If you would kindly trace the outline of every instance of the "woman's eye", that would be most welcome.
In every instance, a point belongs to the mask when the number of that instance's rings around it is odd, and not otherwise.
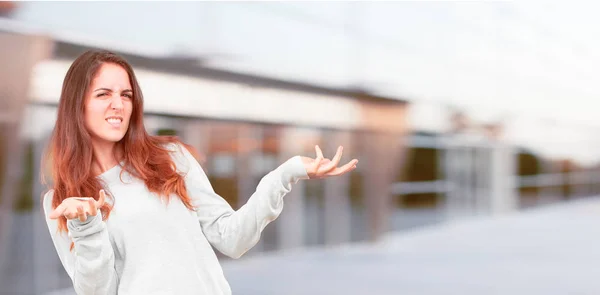
[[[128,98],[131,99],[133,98],[132,94],[124,94],[122,95]]]
[[[105,96],[108,94],[106,93],[101,93],[96,96],[99,97]]]

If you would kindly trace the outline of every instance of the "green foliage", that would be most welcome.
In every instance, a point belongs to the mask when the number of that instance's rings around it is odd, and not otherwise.
[[[363,175],[357,170],[353,170],[350,174],[349,193],[351,207],[364,207],[363,199]]]
[[[404,173],[399,173],[400,177],[397,181],[409,182],[432,181],[438,180],[439,176],[439,150],[432,148],[411,148],[408,152],[407,163],[405,167],[400,167]],[[408,194],[396,197],[396,205],[400,207],[414,208],[415,207],[434,207],[438,205],[441,200],[439,194],[435,193],[422,193],[418,194]]]
[[[175,129],[171,129],[165,128],[167,129],[160,129],[157,131],[157,135],[160,136],[177,136],[177,131]]]
[[[229,205],[236,209],[238,208],[238,192],[237,177],[224,177],[208,176],[209,180],[212,185],[214,190],[229,203]]]
[[[433,181],[438,179],[439,172],[438,157],[439,150],[431,148],[411,148],[408,153],[408,161],[406,167],[400,167],[400,169],[405,170],[407,173],[402,173],[404,176],[402,181],[408,182],[425,181]]]
[[[34,144],[30,142],[25,145],[26,147],[23,165],[24,171],[19,182],[17,194],[17,198],[14,204],[14,210],[17,212],[25,212],[33,210],[33,200],[34,160]]]
[[[518,155],[518,174],[521,176],[532,175],[536,175],[540,173],[540,163],[538,158],[533,154],[525,151],[521,151]]]
[[[539,159],[533,154],[529,152],[525,151],[520,151],[518,154],[518,176],[529,176],[536,175],[541,173],[541,164]],[[537,196],[539,192],[539,187],[521,187],[519,190],[519,194],[524,197],[531,196]]]

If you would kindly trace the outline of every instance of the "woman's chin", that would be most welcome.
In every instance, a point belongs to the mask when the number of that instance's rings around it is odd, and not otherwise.
[[[124,138],[124,134],[106,134],[104,135],[98,136],[97,135],[96,140],[99,141],[107,143],[116,143],[120,141]]]

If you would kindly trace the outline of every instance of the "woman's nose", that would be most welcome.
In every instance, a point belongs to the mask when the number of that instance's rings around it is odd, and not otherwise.
[[[122,99],[119,94],[114,94],[111,103],[111,108],[113,109],[117,109],[121,110],[123,107]]]

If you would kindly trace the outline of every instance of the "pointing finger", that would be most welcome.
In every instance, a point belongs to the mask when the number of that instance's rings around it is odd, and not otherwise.
[[[338,176],[346,173],[355,169],[358,162],[359,161],[355,159],[353,160],[341,167],[336,169],[327,175],[330,176]]]
[[[96,208],[100,208],[104,205],[105,201],[105,192],[102,188],[99,193],[99,198],[97,202],[96,203]]]
[[[81,222],[85,222],[87,218],[82,205],[79,205],[77,208],[77,213],[78,217]]]
[[[74,213],[72,209],[68,209],[63,213],[63,217],[64,215],[66,219],[70,220],[76,218],[78,214],[76,211]]]
[[[55,210],[50,213],[48,217],[51,219],[56,219],[60,217],[64,212],[66,208],[65,206],[61,204]]]
[[[317,159],[322,158],[320,159],[324,158],[323,154],[321,150],[317,144],[315,147],[315,148],[317,156]]]
[[[324,159],[321,157],[317,157],[317,159],[316,159],[314,164],[314,168],[313,168],[315,173],[317,173],[321,164],[322,164]]]
[[[89,205],[89,214],[93,216],[95,216],[97,213],[96,201],[92,198],[91,197],[88,201]]]

